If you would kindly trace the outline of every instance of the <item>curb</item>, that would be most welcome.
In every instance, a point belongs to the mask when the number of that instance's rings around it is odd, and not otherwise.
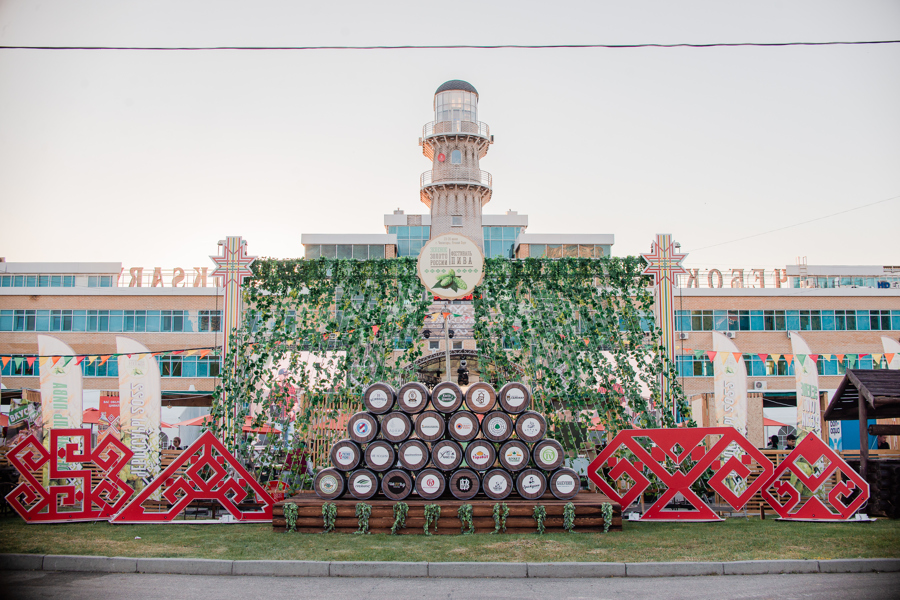
[[[722,562],[658,562],[640,563],[586,562],[535,563],[463,562],[377,562],[349,561],[345,562],[256,560],[223,560],[168,558],[142,558],[58,555],[0,554],[0,571],[40,571],[250,576],[301,577],[500,578],[653,577],[806,573],[847,573],[900,572],[900,559],[769,560]]]

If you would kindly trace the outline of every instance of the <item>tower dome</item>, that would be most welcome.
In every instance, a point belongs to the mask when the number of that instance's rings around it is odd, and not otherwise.
[[[442,84],[436,91],[435,95],[445,91],[454,90],[459,90],[474,93],[477,99],[478,95],[477,90],[468,82],[461,80],[450,80]]]

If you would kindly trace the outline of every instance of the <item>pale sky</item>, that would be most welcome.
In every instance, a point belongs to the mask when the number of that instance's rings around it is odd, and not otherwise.
[[[781,267],[804,255],[810,264],[899,264],[900,199],[758,238],[707,249],[701,248],[900,195],[900,44],[875,46],[673,49],[158,52],[0,50],[0,255],[11,261],[121,261],[127,266],[202,267],[225,235],[244,235],[252,255],[301,257],[300,233],[382,233],[382,215],[400,207],[410,214],[428,211],[419,201],[418,176],[430,166],[417,144],[423,125],[433,119],[433,93],[444,80],[465,79],[480,92],[479,115],[497,139],[480,166],[494,175],[494,194],[485,212],[517,211],[530,215],[530,233],[614,233],[616,256],[647,251],[655,232],[671,232],[695,267]],[[327,45],[779,42],[900,39],[900,1],[770,1],[412,2],[38,1],[0,0],[0,45]]]

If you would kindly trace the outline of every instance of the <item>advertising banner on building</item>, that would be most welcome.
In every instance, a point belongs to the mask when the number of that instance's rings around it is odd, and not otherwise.
[[[138,492],[148,485],[161,471],[160,453],[161,419],[161,392],[160,371],[156,360],[148,348],[133,339],[116,336],[119,372],[119,422],[122,441],[134,454],[126,467],[122,471],[125,481]]]
[[[793,362],[796,384],[797,418],[798,442],[806,433],[811,433],[822,439],[821,410],[819,395],[817,361],[818,355],[812,354],[807,344],[796,331],[790,333],[793,355]]]
[[[45,335],[38,335],[41,400],[44,441],[49,440],[49,430],[57,428],[81,428],[83,412],[82,407],[82,371],[72,348],[57,338]]]
[[[881,338],[885,355],[884,354],[888,369],[900,369],[900,342],[891,338],[885,337]]]

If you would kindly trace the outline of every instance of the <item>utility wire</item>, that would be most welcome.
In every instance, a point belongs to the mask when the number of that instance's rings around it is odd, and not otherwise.
[[[438,49],[445,50],[468,49],[584,49],[683,48],[748,47],[828,46],[900,44],[900,40],[866,40],[860,41],[794,42],[778,42],[764,43],[752,42],[696,44],[688,43],[661,44],[657,43],[619,44],[539,44],[531,45],[509,44],[483,45],[402,45],[352,46],[188,46],[170,47],[148,46],[141,47],[117,46],[0,46],[0,50],[91,50],[176,51],[215,51],[226,50],[249,51],[277,51],[282,50],[301,51],[334,50],[366,51],[377,50],[425,50]]]

